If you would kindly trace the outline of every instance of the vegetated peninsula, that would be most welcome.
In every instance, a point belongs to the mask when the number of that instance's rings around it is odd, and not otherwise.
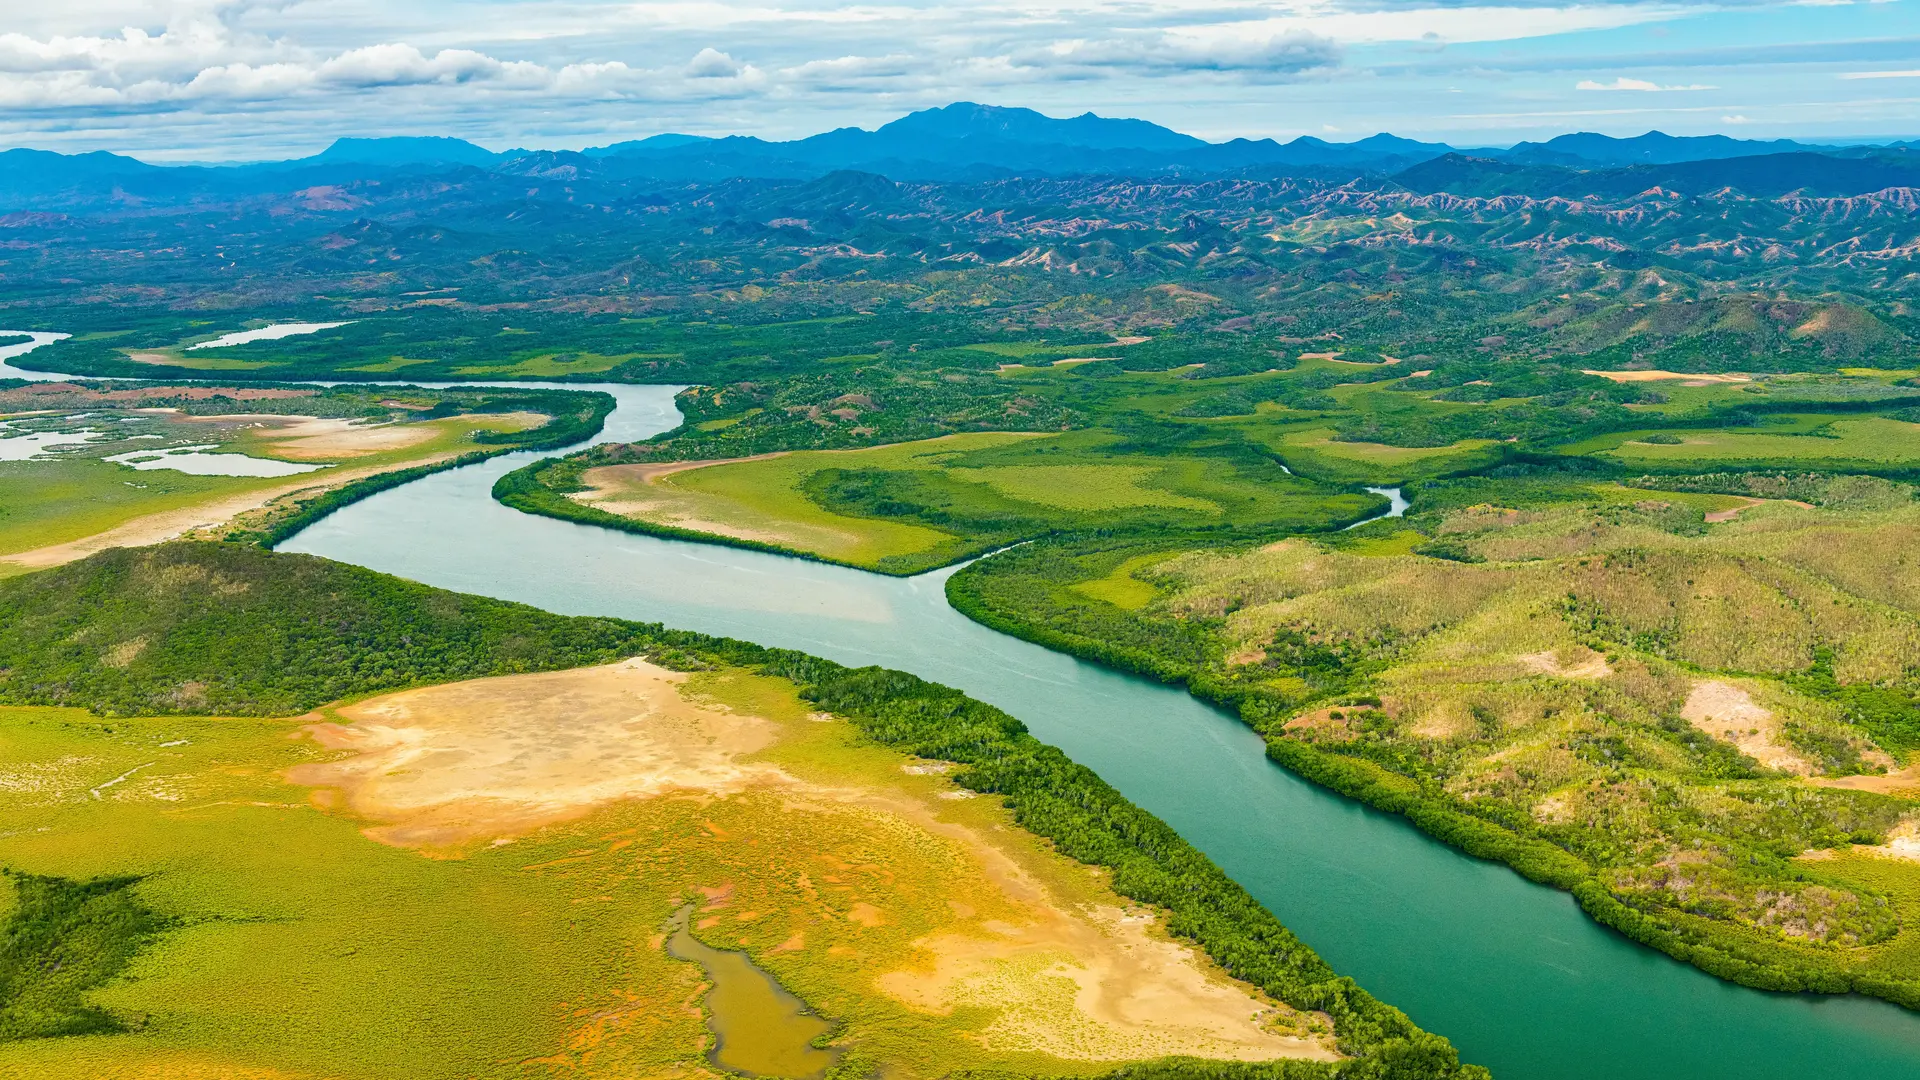
[[[104,554],[0,584],[0,795],[16,828],[0,841],[12,894],[0,995],[0,1072],[91,1078],[140,1064],[187,1072],[261,1068],[313,1075],[523,1076],[527,1066],[591,1077],[643,1072],[942,1076],[975,1069],[1034,1076],[1485,1077],[1446,1045],[1332,971],[1196,850],[1000,711],[909,675],[611,619],[568,618],[247,545],[185,542]]]

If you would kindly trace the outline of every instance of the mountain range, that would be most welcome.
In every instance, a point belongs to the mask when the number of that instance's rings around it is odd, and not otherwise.
[[[806,180],[851,170],[911,183],[975,183],[1019,177],[1120,176],[1136,178],[1391,179],[1415,191],[1483,195],[1569,196],[1630,193],[1656,187],[1689,194],[1730,187],[1756,194],[1804,190],[1821,196],[1861,193],[1916,183],[1920,141],[1879,145],[1833,146],[1712,136],[1678,137],[1655,131],[1628,139],[1584,132],[1502,148],[1462,148],[1381,134],[1341,144],[1305,135],[1284,143],[1270,139],[1211,142],[1142,120],[1081,115],[1059,120],[1031,110],[963,102],[913,113],[871,131],[848,127],[788,142],[740,136],[717,138],[671,133],[574,152],[517,149],[497,152],[450,137],[342,138],[317,155],[285,161],[213,166],[160,166],[105,152],[69,155],[22,148],[0,153],[0,212],[190,202],[361,182],[388,176],[473,169],[510,177],[591,177],[602,182],[710,183],[729,179]]]

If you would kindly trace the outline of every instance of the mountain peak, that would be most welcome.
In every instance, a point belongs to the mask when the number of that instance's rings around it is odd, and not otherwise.
[[[1204,141],[1143,120],[1102,117],[1090,111],[1065,119],[1050,117],[1031,109],[988,105],[972,102],[956,102],[946,106],[918,111],[880,127],[874,134],[885,137],[961,139],[988,139],[1105,150],[1137,149],[1163,151],[1187,149],[1207,145]]]
[[[494,163],[498,155],[470,142],[449,136],[396,136],[375,138],[345,137],[336,139],[328,148],[309,160],[317,162],[389,165],[424,164],[460,164],[484,167]]]

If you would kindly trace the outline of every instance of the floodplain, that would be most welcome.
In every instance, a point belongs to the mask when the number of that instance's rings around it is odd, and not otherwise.
[[[737,1028],[735,1050],[793,1080],[820,1075],[829,1057],[896,1076],[935,1076],[980,1069],[1029,1075],[1085,1075],[1168,1053],[1227,1060],[1337,1059],[1327,1018],[1279,1004],[1165,934],[1160,913],[1114,894],[1102,871],[1065,858],[1018,826],[1000,803],[953,784],[948,765],[885,749],[799,699],[791,682],[726,668],[685,675],[633,659],[608,666],[444,684],[331,706],[295,719],[99,718],[74,709],[0,708],[0,802],[23,827],[0,839],[0,855],[16,872],[78,881],[120,877],[159,924],[122,978],[88,992],[84,1004],[137,1020],[119,1031],[0,1043],[0,1070],[53,1078],[110,1075],[140,1066],[175,1075],[375,1077],[709,1075],[733,1062],[713,1036],[728,1029],[703,968],[667,947],[678,932],[762,970],[818,1020],[806,1050],[759,1047]]]

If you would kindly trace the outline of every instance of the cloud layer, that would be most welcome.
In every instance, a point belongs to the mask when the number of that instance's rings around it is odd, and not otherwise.
[[[670,129],[792,137],[846,123],[874,124],[915,108],[965,99],[1148,118],[1212,137],[1391,128],[1413,135],[1539,134],[1601,91],[1647,103],[1617,110],[1635,123],[1680,115],[1659,104],[1669,92],[1706,99],[1686,123],[1807,126],[1841,115],[1898,128],[1919,127],[1912,104],[1847,102],[1847,83],[1920,73],[1920,36],[1889,33],[1912,0],[1820,7],[1817,22],[1804,5],[1759,3],[1382,0],[1037,0],[1033,3],[797,0],[492,0],[74,0],[10,15],[0,42],[0,142],[142,151],[153,157],[251,157],[314,149],[336,134],[453,134],[490,144],[577,146]],[[1781,82],[1783,67],[1812,74],[1833,93],[1808,96],[1809,81]],[[1714,52],[1736,23],[1750,57]],[[1826,48],[1797,60],[1782,50]]]

